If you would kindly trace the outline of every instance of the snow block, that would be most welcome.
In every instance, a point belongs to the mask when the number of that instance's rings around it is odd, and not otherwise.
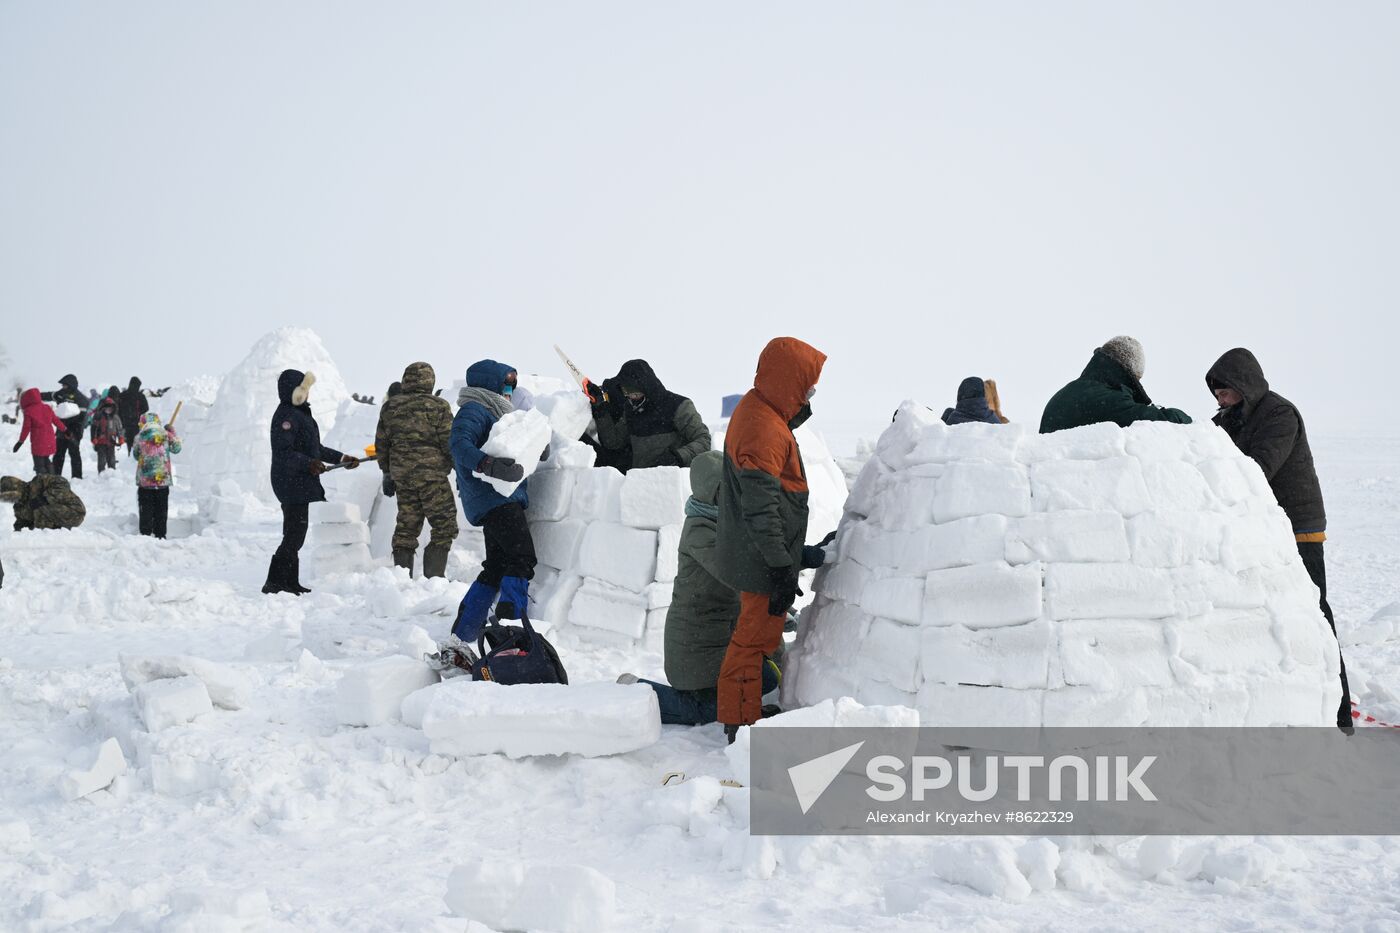
[[[1034,620],[1041,615],[1041,565],[1036,563],[1012,567],[1002,561],[932,572],[927,575],[923,619],[927,625],[945,625],[959,623],[974,628],[1016,625]]]
[[[529,488],[529,505],[527,514],[532,522],[553,522],[562,520],[568,516],[570,503],[575,481],[576,471],[564,469],[553,469],[539,471],[531,480]]]
[[[1048,512],[1065,510],[1112,511],[1128,518],[1150,508],[1151,504],[1140,462],[1126,456],[1098,461],[1062,460],[1039,464],[1031,468],[1031,484],[1037,511]]]
[[[641,638],[645,634],[649,601],[646,595],[611,585],[597,579],[586,579],[574,595],[569,607],[567,621],[571,624],[612,632],[633,639]]]
[[[1062,676],[1066,684],[1087,686],[1102,690],[1115,690],[1140,686],[1168,686],[1175,681],[1169,661],[1171,653],[1162,623],[1139,620],[1066,620],[1059,628],[1059,657]]]
[[[538,561],[547,566],[563,570],[573,567],[577,564],[586,526],[584,522],[575,520],[532,522],[530,528]]]
[[[1085,461],[1110,459],[1124,455],[1127,431],[1112,423],[1099,423],[1082,427],[1045,434],[1033,434],[1023,437],[1017,451],[1018,458],[1022,463],[1035,464],[1055,460],[1078,460]]]
[[[658,536],[656,531],[595,522],[587,527],[580,550],[578,569],[583,576],[595,578],[640,594],[656,579]]]
[[[192,676],[202,681],[213,704],[223,709],[236,710],[247,706],[252,696],[253,682],[248,676],[224,664],[190,656],[140,656],[123,654],[118,656],[122,678],[129,690],[149,681]]]
[[[604,683],[563,685],[549,684],[500,685],[457,678],[445,683],[435,694],[423,719],[423,730],[434,753],[456,756],[503,754],[510,758],[571,754],[592,757],[625,753],[649,746],[660,737],[659,711],[654,691],[648,685]]]
[[[898,559],[897,566],[901,573],[911,574],[1000,560],[1007,549],[1006,541],[1008,521],[1004,515],[990,514],[970,517],[941,524],[929,524],[915,531],[904,542],[903,552]]]
[[[1064,563],[1051,565],[1046,573],[1045,596],[1048,615],[1053,619],[1149,619],[1170,617],[1175,612],[1175,603],[1169,577],[1165,573],[1128,564],[1084,564]]]
[[[922,630],[920,651],[922,676],[928,681],[950,685],[992,686],[1016,689],[1045,689],[1048,685],[1048,662],[1053,642],[1052,630],[1047,620],[1040,619],[1025,624],[991,629],[974,629],[959,625],[927,627]]]
[[[624,475],[610,467],[601,467],[576,472],[571,511],[571,517],[586,521],[604,522],[618,524],[622,523],[621,504],[621,492],[624,481]]]
[[[1005,538],[1005,559],[1012,564],[1022,564],[1034,561],[1059,562],[1127,562],[1131,555],[1124,520],[1117,512],[1073,510],[1037,513],[1014,520]]]
[[[358,506],[351,503],[326,501],[309,504],[309,520],[313,525],[350,523],[357,524],[362,522],[362,514]]]
[[[668,608],[672,603],[674,591],[673,583],[657,583],[648,587],[645,593],[647,600],[647,606],[649,611]]]
[[[110,738],[102,743],[80,750],[70,757],[69,764],[74,766],[59,779],[59,791],[65,800],[75,800],[105,788],[127,770],[127,763],[118,740]]]
[[[910,695],[916,693],[919,687],[920,628],[879,618],[875,618],[871,623],[864,650],[852,660],[852,671],[856,678],[887,683]]]
[[[204,682],[192,675],[177,678],[154,680],[138,685],[132,692],[139,713],[149,732],[156,733],[172,726],[184,724],[206,713],[212,712],[213,706]]]
[[[1284,659],[1284,650],[1274,636],[1272,623],[1268,614],[1261,610],[1214,613],[1209,619],[1191,619],[1173,625],[1181,659],[1201,671],[1215,673],[1248,670],[1278,672]]]
[[[1225,520],[1221,515],[1210,513],[1163,511],[1159,512],[1143,512],[1129,520],[1128,532],[1133,562],[1143,567],[1171,568],[1193,563],[1217,564],[1220,560],[1221,543],[1225,532]]]
[[[337,718],[342,724],[354,726],[372,726],[384,723],[399,715],[404,700],[412,693],[437,682],[438,676],[424,661],[400,655],[377,659],[347,671],[337,684],[336,697]]]
[[[869,518],[887,530],[911,531],[932,523],[934,502],[940,487],[939,476],[915,475],[912,471],[886,481],[884,488],[873,504]]]
[[[548,418],[536,410],[521,411],[517,410],[508,413],[496,421],[481,448],[484,454],[497,458],[509,458],[515,460],[523,469],[525,478],[518,482],[509,482],[475,473],[503,496],[509,496],[538,469],[541,455],[550,441],[552,432]]]
[[[657,530],[666,525],[681,523],[684,519],[685,503],[690,494],[689,470],[668,466],[631,470],[626,474],[621,490],[620,510],[623,523],[634,528]]]
[[[400,705],[400,718],[404,724],[413,728],[421,729],[424,717],[435,693],[441,687],[442,681],[435,681],[408,694],[402,701]]]
[[[1143,475],[1153,509],[1160,511],[1180,511],[1195,512],[1216,511],[1220,506],[1205,478],[1193,464],[1180,461],[1163,461],[1143,464]]]
[[[362,544],[367,545],[371,542],[368,526],[363,523],[336,523],[334,524],[316,524],[311,526],[312,543],[318,545],[347,545]]]
[[[656,563],[656,580],[660,583],[672,583],[678,571],[679,548],[682,528],[682,524],[670,524],[660,528],[658,532],[658,545]]]
[[[531,585],[531,601],[535,615],[533,621],[547,621],[557,624],[567,621],[572,602],[577,592],[584,582],[582,577],[572,574],[559,576],[547,586]]]
[[[969,461],[949,464],[939,482],[933,505],[933,520],[939,524],[977,515],[998,514],[1013,517],[1025,515],[1031,511],[1031,489],[1026,469],[1018,464]]]
[[[843,601],[847,603],[858,603],[865,589],[872,577],[872,573],[861,563],[853,559],[841,561],[818,570],[815,586],[815,592],[830,599]]]
[[[867,582],[859,600],[861,609],[872,616],[904,623],[908,625],[918,625],[921,620],[925,589],[924,580],[919,577],[874,577]]]
[[[553,931],[557,933],[601,933],[614,928],[616,892],[614,882],[589,866],[540,863],[524,863],[507,859],[493,859],[455,867],[450,874],[445,902],[453,914],[483,924],[492,929]]]
[[[891,472],[877,457],[871,457],[861,469],[845,503],[845,512],[861,517],[866,517],[874,510],[890,480]]]

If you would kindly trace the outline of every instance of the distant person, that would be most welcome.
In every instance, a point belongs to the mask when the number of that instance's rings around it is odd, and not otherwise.
[[[1206,381],[1220,408],[1212,421],[1226,431],[1239,449],[1258,464],[1291,524],[1302,563],[1321,593],[1320,608],[1336,636],[1336,625],[1327,597],[1324,551],[1326,517],[1323,499],[1302,416],[1295,405],[1271,389],[1258,361],[1250,349],[1236,348],[1225,352],[1207,372]],[[1341,665],[1342,698],[1337,714],[1337,725],[1343,729],[1353,728],[1353,717],[1344,660]]]
[[[622,472],[660,466],[688,467],[695,456],[712,448],[710,432],[690,399],[667,390],[646,361],[637,359],[626,362],[616,376],[604,381],[601,386],[589,386],[598,436],[599,466],[612,466]]]
[[[52,408],[43,401],[39,388],[29,388],[20,395],[22,422],[20,435],[12,450],[17,453],[27,437],[30,441],[31,453],[36,476],[54,473],[51,459],[56,452],[58,436],[65,432],[65,427]]]
[[[454,415],[450,403],[434,395],[435,372],[427,362],[414,362],[405,369],[397,391],[392,386],[381,408],[375,435],[376,458],[383,475],[382,489],[386,496],[397,496],[397,518],[391,546],[394,564],[411,572],[425,518],[431,526],[430,540],[423,554],[423,575],[430,578],[445,577],[449,551],[458,534],[457,507],[448,478],[454,468],[450,444]]]
[[[104,395],[99,397],[91,413],[90,435],[96,456],[99,475],[107,469],[115,469],[116,463],[115,448],[124,442],[125,435],[118,409],[119,389],[115,386],[111,386]]]
[[[771,339],[760,355],[752,388],[735,408],[725,440],[725,458],[719,497],[717,578],[740,593],[740,613],[724,657],[717,689],[717,713],[731,742],[740,726],[757,722],[762,712],[762,669],[765,656],[773,654],[780,644],[787,614],[800,592],[798,583],[809,516],[807,476],[793,432],[811,416],[811,404],[827,356],[799,339],[786,337]]]
[[[136,471],[139,525],[140,534],[162,539],[166,538],[169,494],[173,477],[170,455],[181,453],[182,445],[173,426],[163,425],[159,415],[152,411],[142,415],[136,439]]]
[[[345,463],[351,470],[359,465],[359,459],[322,445],[319,428],[307,399],[316,379],[313,374],[287,369],[279,375],[277,386],[280,401],[271,419],[270,438],[272,452],[271,483],[283,511],[282,540],[271,558],[267,578],[261,592],[267,594],[287,593],[298,596],[311,592],[299,581],[299,551],[305,540],[309,521],[309,504],[326,499],[320,477],[328,464]]]
[[[1154,405],[1140,383],[1145,370],[1145,353],[1141,344],[1132,337],[1118,336],[1096,349],[1081,376],[1058,391],[1047,403],[1040,426],[1041,434],[1109,421],[1125,427],[1140,421],[1161,421],[1184,424],[1191,424],[1191,418],[1184,411]]]
[[[129,456],[135,456],[134,441],[139,427],[140,416],[149,410],[149,403],[141,388],[142,384],[141,379],[132,376],[127,388],[121,391],[118,400],[118,411],[123,427]]]
[[[0,500],[13,504],[15,531],[35,529],[70,529],[80,526],[85,518],[86,510],[81,498],[73,491],[67,479],[53,474],[41,474],[28,481],[12,476],[0,477]]]
[[[959,384],[955,406],[944,410],[942,419],[945,424],[952,425],[968,423],[979,423],[1002,424],[1001,420],[992,409],[988,401],[987,384],[980,377],[968,377]]]
[[[1009,419],[1002,412],[998,388],[995,380],[986,380],[985,385],[988,404],[1000,423],[1004,424],[1009,423]]]
[[[88,398],[80,389],[77,377],[71,373],[60,378],[60,388],[53,392],[42,394],[41,399],[55,403],[57,416],[63,421],[65,432],[58,439],[53,461],[53,473],[60,475],[63,471],[65,458],[69,459],[71,476],[75,479],[82,479],[81,443],[86,421]]]

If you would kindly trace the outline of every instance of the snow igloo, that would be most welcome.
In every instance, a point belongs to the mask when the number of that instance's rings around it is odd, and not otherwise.
[[[916,707],[924,724],[950,726],[1333,725],[1340,696],[1338,648],[1294,544],[1292,529],[1259,468],[1214,425],[1101,424],[1040,436],[1019,425],[944,425],[926,408],[906,401],[855,482],[841,523],[835,559],[817,573],[815,602],[804,613],[784,683],[785,705],[809,705],[847,695],[862,703]]]

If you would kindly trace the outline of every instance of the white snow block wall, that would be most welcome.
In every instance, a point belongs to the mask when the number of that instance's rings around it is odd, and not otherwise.
[[[270,477],[271,455],[269,437],[272,416],[278,404],[277,378],[284,369],[314,372],[317,381],[310,394],[310,403],[323,435],[333,428],[338,405],[350,396],[336,366],[316,333],[308,329],[287,327],[267,334],[257,341],[246,358],[224,377],[214,400],[198,429],[199,443],[189,443],[175,461],[189,469],[196,495],[202,501],[209,498],[215,483],[229,479],[264,502],[274,503]]]
[[[356,504],[328,501],[312,504],[310,511],[311,567],[314,577],[322,579],[334,574],[362,572],[370,568],[372,562],[370,550],[370,530]]]
[[[1332,725],[1340,698],[1338,649],[1293,543],[1292,530],[1259,469],[1214,425],[1098,425],[1046,435],[1027,433],[1022,425],[944,425],[925,407],[906,402],[852,488],[838,538],[838,558],[816,576],[816,600],[804,615],[783,685],[785,705],[810,705],[846,695],[868,704],[901,704],[917,709],[924,724],[967,726]]]
[[[669,466],[631,471],[625,476],[611,468],[573,468],[550,462],[530,479],[528,516],[540,566],[530,589],[535,613],[558,626],[567,623],[576,633],[596,641],[625,645],[641,639],[659,638],[671,597],[670,583],[675,578],[681,524],[690,490],[689,470]]]

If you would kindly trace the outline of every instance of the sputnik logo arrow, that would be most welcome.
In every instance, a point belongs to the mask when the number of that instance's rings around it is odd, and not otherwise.
[[[806,815],[863,745],[862,741],[791,767],[787,770],[802,813]]]

